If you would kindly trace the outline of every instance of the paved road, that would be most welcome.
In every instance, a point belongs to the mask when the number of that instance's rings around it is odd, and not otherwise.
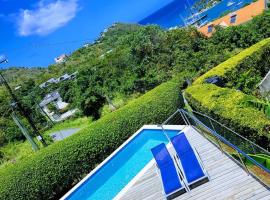
[[[54,132],[50,134],[50,135],[54,141],[59,141],[64,139],[76,133],[81,129],[79,128],[69,128],[71,129],[67,129],[59,131]]]

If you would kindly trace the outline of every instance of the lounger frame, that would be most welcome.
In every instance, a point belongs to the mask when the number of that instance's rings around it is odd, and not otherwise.
[[[188,191],[187,187],[183,181],[184,180],[181,180],[177,167],[176,169],[178,177],[179,180],[182,186],[182,188],[180,188],[168,194],[165,193],[164,191],[165,191],[162,180],[158,165],[156,164],[155,163],[156,167],[156,172],[158,175],[160,179],[162,187],[162,192],[163,194],[166,198],[167,199],[169,200],[175,198]]]
[[[189,183],[188,182],[184,172],[184,170],[182,166],[181,161],[176,151],[173,146],[173,150],[174,149],[173,156],[175,161],[177,165],[177,166],[182,173],[182,175],[184,179],[185,185],[189,186],[187,188],[188,192],[189,191],[194,188],[206,182],[210,181],[209,175],[208,174],[200,157],[196,149],[189,143],[201,168],[205,176],[202,177],[196,180]],[[183,134],[185,133],[181,133],[179,134]]]
[[[177,166],[177,164],[176,164],[174,159],[172,158],[171,153],[167,147],[166,147],[173,162],[174,163],[175,169],[177,173],[178,178],[182,186],[182,188],[180,188],[168,194],[165,193],[165,190],[163,184],[163,180],[162,180],[160,171],[159,167],[156,162],[155,160],[156,172],[157,173],[161,181],[162,188],[162,192],[165,197],[169,200],[175,198],[188,191],[189,191],[189,190],[185,182],[184,181],[184,177],[182,177],[182,175]]]

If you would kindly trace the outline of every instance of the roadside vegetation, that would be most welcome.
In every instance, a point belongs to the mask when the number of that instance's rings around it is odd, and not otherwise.
[[[22,69],[4,70],[5,75],[13,87],[22,86],[15,92],[34,119],[39,129],[46,136],[52,132],[67,128],[80,127],[81,131],[65,140],[53,144],[35,153],[29,153],[29,148],[19,158],[4,164],[0,169],[0,199],[55,199],[60,197],[84,176],[111,153],[142,125],[152,123],[159,124],[178,108],[182,106],[179,90],[186,87],[188,82],[194,80],[204,74],[222,76],[226,81],[226,88],[203,84],[205,79],[205,75],[195,81],[194,85],[186,90],[187,95],[192,107],[207,113],[223,123],[240,130],[244,135],[259,143],[263,147],[268,148],[265,138],[269,138],[269,120],[261,111],[241,103],[247,99],[261,99],[253,92],[256,85],[268,70],[269,56],[269,39],[262,42],[242,52],[241,51],[270,36],[270,11],[266,12],[260,16],[254,18],[251,22],[242,25],[223,29],[218,27],[212,38],[205,37],[192,27],[167,31],[157,26],[145,26],[122,24],[116,24],[93,43],[79,49],[70,55],[65,63],[52,65],[45,69]],[[10,99],[2,86],[0,92],[0,157],[11,157],[19,152],[9,148],[17,144],[23,148],[29,147],[28,143],[23,143],[24,138],[10,117]],[[58,89],[64,100],[70,104],[70,108],[78,108],[79,111],[73,120],[69,120],[53,127],[39,111],[36,106],[46,94]],[[50,78],[56,78],[66,73],[71,73],[78,71],[76,79],[53,84],[43,90],[37,86]],[[254,116],[259,120],[254,123]],[[223,73],[216,75],[216,71]]]
[[[0,148],[0,169],[5,166],[11,164],[9,163],[14,163],[24,158],[24,159],[28,157],[30,155],[34,153],[34,152],[31,147],[30,143],[22,141],[16,141],[5,145],[5,146]]]
[[[51,133],[59,131],[66,129],[73,128],[84,128],[88,126],[92,123],[92,118],[84,117],[80,117],[82,118],[68,119],[61,123],[57,123],[50,129],[45,132],[44,135],[49,135]]]

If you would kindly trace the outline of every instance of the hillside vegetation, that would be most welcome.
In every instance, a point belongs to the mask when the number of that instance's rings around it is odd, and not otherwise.
[[[108,29],[108,32],[104,33],[92,44],[86,47],[81,48],[71,54],[65,63],[52,65],[47,68],[42,69],[30,68],[19,69],[15,68],[4,71],[5,75],[13,87],[21,85],[20,89],[15,91],[17,95],[27,109],[28,114],[33,118],[41,132],[44,131],[50,127],[46,119],[41,115],[37,105],[47,93],[58,89],[65,101],[70,103],[70,108],[79,108],[80,112],[75,117],[82,117],[86,116],[97,120],[102,116],[112,111],[107,103],[113,103],[116,109],[126,104],[128,101],[141,95],[162,83],[181,73],[184,79],[190,79],[204,73],[242,50],[263,39],[270,36],[270,12],[268,10],[260,16],[256,17],[250,22],[239,26],[222,29],[218,29],[211,39],[205,37],[192,28],[179,29],[168,31],[164,30],[157,26],[145,26],[122,24],[117,24]],[[0,147],[14,141],[23,141],[24,138],[10,117],[10,98],[4,88],[0,86]],[[77,78],[73,81],[65,81],[59,84],[54,84],[45,89],[41,89],[37,86],[50,78],[57,78],[66,73],[72,73],[78,71]],[[234,82],[231,87],[238,87]],[[17,113],[26,124],[25,120]]]
[[[45,69],[12,69],[4,72],[13,87],[21,85],[20,89],[15,91],[17,95],[37,124],[38,128],[44,132],[47,127],[46,120],[39,112],[35,105],[48,93],[58,89],[65,100],[70,103],[70,108],[79,108],[80,112],[76,117],[88,117],[81,131],[65,140],[53,144],[19,160],[15,160],[0,168],[0,199],[56,199],[60,197],[66,192],[86,174],[109,155],[137,130],[144,124],[159,124],[178,108],[182,106],[180,90],[186,87],[188,81],[196,78],[216,66],[213,70],[197,80],[186,92],[192,107],[209,114],[267,148],[269,143],[265,143],[265,138],[269,137],[269,121],[262,112],[248,107],[240,102],[248,99],[261,98],[253,94],[252,90],[256,84],[268,70],[269,54],[269,38],[242,52],[242,50],[270,36],[270,12],[268,11],[249,22],[240,26],[220,29],[210,38],[206,38],[193,28],[185,28],[168,31],[156,26],[145,26],[122,24],[114,25],[91,45],[79,49],[70,55],[65,63],[52,65]],[[7,144],[24,138],[10,118],[10,98],[4,88],[0,87],[0,145],[7,147]],[[71,73],[78,71],[76,79],[50,85],[45,89],[41,89],[38,85],[51,78],[57,78],[65,73]],[[226,88],[203,84],[205,77],[216,75],[217,70],[226,81]],[[101,116],[102,112],[108,103],[121,102],[114,112]],[[238,70],[240,78],[240,82],[236,81]],[[254,124],[254,117],[259,120]],[[24,77],[18,74],[25,72]],[[256,74],[257,70],[262,73]]]
[[[40,128],[44,127],[44,119],[36,108],[36,104],[49,92],[58,88],[62,96],[66,102],[71,103],[71,108],[79,108],[83,116],[90,116],[95,119],[99,119],[104,106],[108,104],[108,98],[112,102],[116,99],[122,98],[123,102],[133,96],[139,96],[160,84],[170,79],[176,74],[180,72],[186,71],[187,78],[191,78],[196,72],[204,69],[200,66],[203,62],[206,69],[214,66],[234,53],[227,52],[226,56],[221,56],[222,49],[218,48],[201,35],[195,29],[182,29],[171,31],[165,31],[156,26],[144,26],[119,24],[109,29],[100,39],[90,46],[81,48],[72,54],[65,63],[50,66],[37,76],[33,75],[22,83],[22,88],[15,92],[20,98],[31,114],[30,110],[34,110],[33,117]],[[0,109],[3,114],[0,120],[3,141],[7,142],[24,139],[10,118],[10,114],[9,110],[10,100],[4,90],[3,94],[1,101],[3,106]],[[56,78],[66,73],[72,73],[78,71],[77,77],[75,81],[66,81],[59,84],[55,84],[45,89],[40,89],[38,85],[52,77]],[[204,54],[205,50],[210,53]],[[12,81],[17,82],[16,80],[12,79]],[[212,57],[209,55],[217,55]]]
[[[232,128],[237,132],[255,142],[266,149],[270,149],[270,136],[269,132],[270,128],[270,121],[264,113],[264,112],[248,105],[247,101],[256,101],[261,98],[263,98],[258,92],[257,86],[270,69],[270,61],[269,57],[270,53],[270,37],[246,49],[237,55],[227,60],[209,71],[194,81],[193,85],[186,92],[188,101],[193,108],[210,115],[216,119]],[[206,78],[217,76],[222,78],[225,83],[226,88],[222,88],[215,85],[205,83]]]
[[[38,199],[58,199],[65,193],[87,173],[99,164],[128,138],[144,124],[156,124],[161,123],[178,108],[184,106],[180,95],[180,89],[179,84],[184,80],[180,79],[170,81],[161,85],[135,100],[134,100],[122,108],[100,119],[83,129],[78,133],[63,141],[53,144],[46,148],[13,165],[6,166],[0,170],[0,199]]]

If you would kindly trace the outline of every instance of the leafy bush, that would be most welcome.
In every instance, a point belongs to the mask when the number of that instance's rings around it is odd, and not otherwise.
[[[228,83],[227,82],[227,87],[238,89],[242,91],[247,94],[255,94],[256,92],[257,87],[259,83],[268,72],[269,71],[270,61],[270,40],[268,40],[267,44],[263,46],[255,52],[252,55],[248,56],[231,70],[226,71],[225,76]]]
[[[193,28],[184,28],[167,31],[162,29],[157,26],[144,26],[124,24],[118,24],[108,29],[108,31],[94,43],[87,47],[83,47],[72,53],[64,64],[57,65],[53,65],[46,68],[15,68],[4,70],[3,72],[8,81],[13,88],[19,85],[23,86],[15,93],[22,102],[31,116],[41,130],[46,122],[37,109],[33,113],[32,107],[51,91],[58,89],[61,95],[66,102],[71,103],[72,108],[79,108],[81,111],[81,115],[88,115],[99,119],[101,110],[106,102],[104,96],[107,95],[113,100],[117,94],[130,95],[137,93],[143,94],[158,85],[169,80],[175,74],[183,71],[204,73],[243,49],[248,47],[265,38],[270,37],[270,12],[269,10],[260,15],[255,17],[249,22],[238,26],[230,27],[223,29],[218,27],[214,34],[211,38],[206,38]],[[8,120],[9,125],[14,127],[10,130],[0,124],[0,131],[5,135],[10,135],[4,141],[24,139],[20,132],[12,120],[6,113],[10,104],[10,100],[3,87],[0,86],[0,113],[6,116],[0,116],[0,121]],[[77,79],[73,81],[65,81],[58,84],[52,84],[47,88],[41,89],[37,86],[51,78],[56,78],[66,73],[70,74],[78,70]],[[104,53],[104,58],[100,58]],[[109,53],[105,53],[111,50],[113,50]],[[197,4],[201,7],[201,3]]]
[[[261,146],[265,148],[269,148],[269,134],[270,122],[264,114],[264,113],[254,108],[244,106],[243,102],[245,102],[248,100],[256,100],[256,98],[252,96],[248,95],[236,90],[227,88],[221,88],[211,84],[203,84],[201,85],[196,85],[189,87],[186,91],[186,97],[191,106],[196,110],[198,110],[211,116],[220,122],[235,130],[235,131],[259,144]]]
[[[270,119],[270,102],[266,101],[256,100],[249,100],[244,103],[248,106],[252,106],[250,107],[256,108],[256,109],[264,112],[268,119]]]
[[[60,197],[65,193],[87,173],[114,151],[118,147],[129,137],[144,124],[160,123],[164,120],[174,111],[182,105],[180,97],[179,81],[174,80],[163,84],[152,90],[146,94],[114,112],[109,114],[97,121],[92,123],[78,133],[70,137],[63,141],[56,143],[17,163],[12,166],[7,166],[0,171],[0,199],[55,199]]]
[[[264,68],[268,66],[263,65],[260,68],[259,62],[263,62],[262,58],[267,58],[266,62],[270,62],[266,55],[269,53],[270,45],[270,38],[268,38],[244,50],[235,56],[229,59],[210,70],[195,81],[194,84],[201,84],[205,81],[204,80],[208,78],[216,75],[225,78],[229,78],[230,75],[233,71],[235,75],[240,69],[242,73],[246,72],[247,69],[251,69],[255,67],[256,69],[261,70],[261,68],[263,68],[263,72],[258,72],[261,73],[265,73],[266,69]],[[234,77],[232,75],[231,82]],[[244,67],[243,71],[241,68],[243,68]]]
[[[259,144],[261,146],[265,148],[269,148],[269,141],[270,121],[264,112],[268,113],[268,109],[265,105],[261,110],[251,105],[252,103],[247,102],[258,102],[257,98],[253,96],[245,94],[234,89],[240,89],[249,94],[252,94],[258,83],[268,71],[270,61],[269,57],[270,51],[270,37],[256,44],[234,56],[209,71],[200,77],[194,82],[193,86],[187,89],[187,98],[192,107],[200,111],[208,114],[222,123],[233,129],[237,132]],[[214,85],[204,84],[205,80],[213,76],[219,76],[224,79],[228,88],[221,88]]]
[[[25,138],[18,127],[16,125],[13,121],[10,120],[11,117],[9,116],[5,118],[0,118],[0,148],[4,144],[9,141],[23,140]]]
[[[0,149],[0,165],[2,162],[3,157],[4,159],[4,154]]]

